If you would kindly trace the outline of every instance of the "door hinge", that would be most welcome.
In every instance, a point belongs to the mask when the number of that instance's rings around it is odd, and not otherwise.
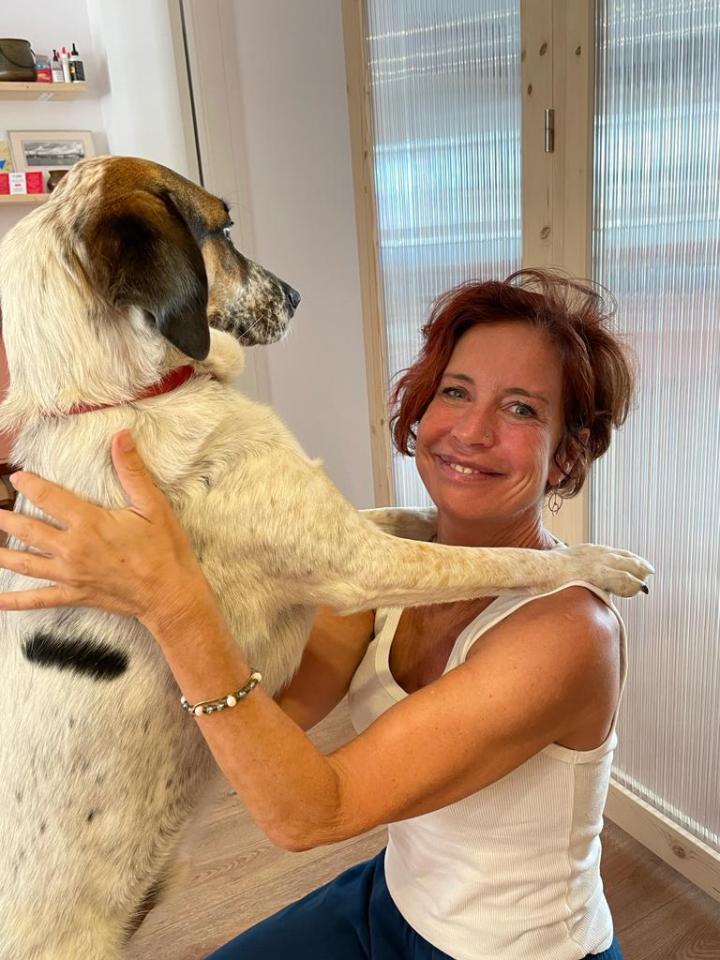
[[[544,149],[545,153],[554,153],[555,126],[555,111],[551,108],[546,108],[544,112]]]

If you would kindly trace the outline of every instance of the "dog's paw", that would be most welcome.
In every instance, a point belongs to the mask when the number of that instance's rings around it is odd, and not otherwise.
[[[628,551],[591,544],[584,544],[577,546],[559,549],[552,552],[561,554],[564,562],[566,579],[587,581],[610,593],[629,598],[640,592],[648,593],[647,579],[655,572],[653,567],[644,559]]]

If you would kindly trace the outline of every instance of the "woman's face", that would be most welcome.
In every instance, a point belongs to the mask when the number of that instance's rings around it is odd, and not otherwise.
[[[509,528],[518,523],[538,521],[547,484],[555,485],[563,476],[552,460],[563,434],[562,388],[562,367],[560,355],[544,332],[524,322],[510,321],[474,326],[459,339],[434,397],[418,426],[416,449],[417,469],[439,511],[441,522],[463,526],[478,524]]]

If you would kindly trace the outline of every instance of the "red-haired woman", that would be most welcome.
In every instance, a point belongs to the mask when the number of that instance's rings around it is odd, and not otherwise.
[[[294,850],[354,837],[380,824],[390,824],[387,850],[247,931],[212,955],[214,960],[454,958],[460,960],[574,960],[586,957],[621,958],[600,876],[600,833],[615,740],[615,719],[625,677],[625,640],[622,622],[607,596],[587,583],[577,583],[540,597],[517,592],[499,598],[338,618],[329,611],[319,613],[302,667],[276,703],[259,690],[242,702],[242,723],[206,722],[202,730],[232,785],[273,841]],[[557,543],[542,525],[543,502],[577,493],[591,463],[608,448],[611,430],[626,418],[632,390],[632,371],[596,292],[556,276],[526,270],[501,282],[467,283],[442,296],[425,328],[423,352],[395,389],[394,442],[403,453],[414,455],[420,476],[437,508],[437,541],[445,544],[553,549]],[[104,512],[27,475],[19,486],[31,499],[41,491],[45,512],[71,501],[79,521],[64,534],[83,543],[88,569],[58,570],[59,583],[68,572],[93,584],[81,604],[141,613],[162,588],[164,616],[148,621],[183,690],[228,690],[249,669],[230,637],[184,535],[125,435],[118,435],[112,455],[134,509]],[[357,737],[327,757],[320,754],[303,732],[327,714],[347,692]],[[120,562],[112,547],[121,543],[136,561]]]

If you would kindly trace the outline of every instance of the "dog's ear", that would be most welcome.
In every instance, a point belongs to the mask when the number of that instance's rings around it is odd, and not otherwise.
[[[152,317],[159,331],[182,352],[195,359],[204,359],[209,352],[210,336],[207,316],[208,284],[203,258],[196,242],[173,204],[145,191],[137,191],[116,201],[86,226],[87,262],[85,266],[92,284],[101,295],[114,305],[135,305]]]

